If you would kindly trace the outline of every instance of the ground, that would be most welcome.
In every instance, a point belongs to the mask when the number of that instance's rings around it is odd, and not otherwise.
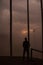
[[[0,57],[0,65],[43,65],[43,60],[37,59],[31,58],[33,59],[26,59],[25,57],[24,61],[22,57],[8,57],[4,56],[6,57]]]

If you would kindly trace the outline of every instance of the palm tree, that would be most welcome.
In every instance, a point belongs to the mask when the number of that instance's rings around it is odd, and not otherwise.
[[[28,33],[28,41],[29,39],[29,0],[27,0],[27,21]]]
[[[42,52],[43,50],[43,9],[42,4],[42,0],[40,0],[41,4],[41,11],[42,23]],[[42,59],[43,57],[43,52],[42,54]]]
[[[12,0],[10,0],[10,56],[12,56]]]

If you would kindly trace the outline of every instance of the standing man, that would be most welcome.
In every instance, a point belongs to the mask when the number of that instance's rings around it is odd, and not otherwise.
[[[28,42],[26,37],[25,40],[23,42],[23,60],[25,57],[25,53],[27,53],[27,60],[29,57],[29,50],[30,46],[29,41]]]

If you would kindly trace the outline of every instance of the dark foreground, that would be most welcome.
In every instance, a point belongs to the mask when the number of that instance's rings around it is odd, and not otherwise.
[[[26,57],[24,61],[22,57],[0,57],[0,65],[43,65],[43,61],[39,59],[27,59],[26,60]]]

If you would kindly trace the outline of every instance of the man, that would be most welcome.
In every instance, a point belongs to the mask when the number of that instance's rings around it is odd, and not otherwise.
[[[28,42],[26,37],[25,40],[23,42],[23,58],[25,58],[25,54],[27,51],[27,58],[29,58],[29,46],[30,48],[29,40]]]

